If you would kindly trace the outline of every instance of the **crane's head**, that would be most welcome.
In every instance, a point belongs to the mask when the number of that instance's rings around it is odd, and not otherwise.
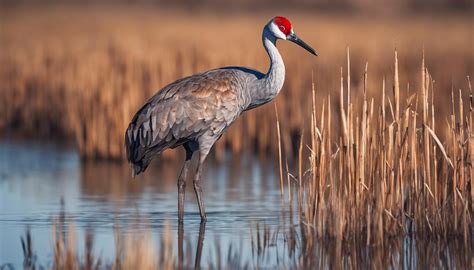
[[[292,25],[290,21],[286,17],[280,16],[276,16],[265,26],[271,34],[277,39],[288,40],[295,43],[304,48],[304,49],[317,56],[317,52],[310,46],[301,39],[294,33]]]

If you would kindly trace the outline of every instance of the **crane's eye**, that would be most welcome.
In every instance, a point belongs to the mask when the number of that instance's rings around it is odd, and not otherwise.
[[[284,27],[286,26],[280,25],[279,28],[284,34],[286,28]]]

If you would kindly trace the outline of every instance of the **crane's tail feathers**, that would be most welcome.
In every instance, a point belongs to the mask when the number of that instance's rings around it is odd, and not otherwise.
[[[144,168],[141,166],[137,164],[131,164],[132,168],[132,178],[134,178],[142,172],[144,171]]]
[[[132,176],[133,178],[141,173],[145,171],[150,163],[151,159],[150,157],[147,157],[137,162],[130,162],[130,164],[132,168]]]

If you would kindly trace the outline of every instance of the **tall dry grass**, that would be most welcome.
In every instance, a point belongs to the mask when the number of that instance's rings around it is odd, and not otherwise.
[[[265,71],[268,67],[267,57],[261,45],[261,28],[274,13],[221,15],[202,12],[186,12],[155,9],[96,7],[44,7],[1,9],[0,78],[0,134],[68,139],[76,144],[82,156],[120,159],[124,158],[123,133],[134,112],[157,90],[180,77],[219,66],[240,65],[252,67]],[[472,75],[474,58],[471,35],[471,22],[469,18],[445,17],[428,18],[408,17],[399,19],[382,17],[364,18],[335,15],[289,13],[297,32],[320,52],[321,56],[316,59],[292,44],[279,43],[287,69],[286,81],[283,91],[277,99],[284,153],[298,153],[297,139],[302,125],[310,122],[311,94],[310,90],[312,71],[317,85],[315,106],[320,109],[324,97],[339,92],[339,67],[345,60],[345,48],[349,44],[353,53],[351,69],[353,77],[350,83],[354,95],[362,95],[364,63],[369,60],[370,75],[367,80],[367,96],[381,97],[380,84],[385,75],[387,87],[392,85],[391,73],[392,51],[397,46],[400,57],[400,86],[403,90],[409,80],[411,89],[420,89],[419,63],[423,46],[427,57],[427,65],[436,79],[435,88],[436,117],[447,114],[451,86],[465,89],[465,75]],[[270,106],[264,106],[246,114],[232,126],[215,147],[216,156],[221,156],[226,147],[237,153],[245,149],[253,149],[262,155],[271,152],[277,154],[274,111]],[[333,98],[331,108],[333,116],[339,114]],[[333,126],[340,126],[339,117],[334,117]],[[402,90],[400,100],[406,99]]]
[[[428,69],[423,58],[417,70],[422,84],[417,88],[401,87],[398,56],[395,50],[393,70],[393,86],[389,88],[384,79],[377,88],[383,95],[371,98],[367,82],[370,75],[367,63],[363,76],[364,86],[362,95],[354,95],[350,82],[353,78],[349,72],[344,75],[341,67],[339,95],[327,95],[321,108],[316,107],[316,94],[319,88],[313,84],[311,121],[305,126],[311,133],[310,139],[301,138],[300,145],[297,183],[289,185],[287,193],[291,193],[291,185],[297,188],[300,220],[306,240],[309,245],[318,238],[335,239],[337,244],[348,240],[369,245],[383,245],[387,237],[406,236],[415,236],[419,239],[460,239],[466,248],[472,245],[473,237],[474,154],[474,107],[473,90],[469,77],[465,78],[467,90],[451,90],[449,101],[450,110],[443,118],[436,114],[435,96],[442,90],[435,87],[435,82]],[[333,100],[337,100],[337,114],[332,110]],[[350,70],[351,61],[347,50],[347,70]],[[334,128],[335,123],[342,123],[341,128]],[[444,141],[439,138],[439,133],[444,133]],[[302,166],[308,167],[305,173]]]

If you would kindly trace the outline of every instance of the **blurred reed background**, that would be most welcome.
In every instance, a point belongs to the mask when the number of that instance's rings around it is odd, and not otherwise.
[[[124,159],[123,134],[128,123],[138,108],[157,90],[178,78],[212,68],[230,65],[241,65],[256,68],[264,72],[268,69],[268,61],[261,43],[261,31],[264,24],[275,14],[283,14],[292,19],[297,32],[320,52],[320,57],[314,58],[292,44],[278,43],[287,67],[285,87],[276,101],[279,110],[284,151],[291,158],[297,152],[298,136],[304,127],[309,130],[311,107],[311,81],[313,76],[316,87],[316,107],[322,107],[322,98],[339,92],[341,66],[346,73],[346,48],[350,46],[352,95],[362,96],[365,63],[368,62],[367,94],[369,98],[381,96],[384,76],[387,89],[392,89],[393,53],[396,47],[399,55],[400,89],[420,89],[420,68],[423,51],[426,57],[426,65],[434,79],[436,114],[440,122],[446,123],[451,90],[465,89],[461,92],[467,97],[466,75],[472,75],[474,66],[471,12],[458,12],[459,7],[470,7],[467,1],[440,1],[426,9],[449,7],[448,11],[417,15],[414,11],[424,7],[423,1],[393,1],[390,15],[378,8],[364,8],[372,1],[341,1],[330,5],[324,1],[296,1],[289,4],[283,1],[268,9],[263,8],[269,3],[262,1],[254,11],[245,10],[253,4],[247,1],[230,1],[242,9],[226,9],[213,1],[202,1],[202,6],[188,5],[189,1],[172,4],[165,1],[160,5],[146,1],[127,5],[106,1],[99,5],[93,4],[83,5],[76,1],[66,2],[60,5],[36,3],[32,5],[4,1],[1,9],[0,100],[0,135],[44,138],[73,142],[84,158]],[[226,149],[237,154],[245,149],[256,150],[261,155],[277,152],[274,106],[264,106],[246,114],[232,126],[214,148],[217,157],[221,157]],[[338,115],[337,98],[333,98],[333,115]],[[332,128],[339,129],[339,117],[335,117]],[[176,151],[164,153],[169,157],[175,156]],[[403,99],[407,91],[400,91]]]

